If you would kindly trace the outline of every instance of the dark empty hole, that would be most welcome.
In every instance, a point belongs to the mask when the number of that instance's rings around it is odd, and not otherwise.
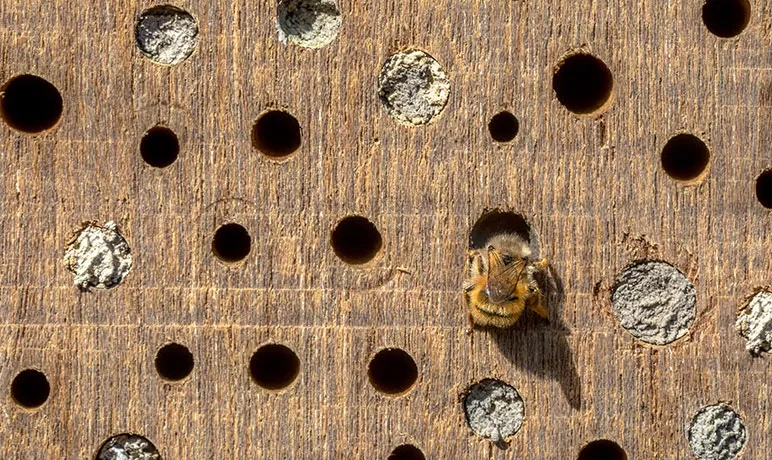
[[[577,460],[627,460],[627,454],[618,444],[612,441],[604,439],[593,441],[587,444],[580,452]]]
[[[511,113],[507,111],[502,111],[492,117],[488,125],[490,134],[494,141],[499,142],[511,142],[516,136],[519,129],[519,123],[517,118]]]
[[[26,408],[36,408],[44,404],[50,394],[50,385],[45,375],[41,372],[32,369],[28,369],[21,372],[15,377],[12,383],[11,388],[12,397],[16,403]]]
[[[345,262],[351,264],[360,264],[365,263],[373,259],[381,249],[383,244],[381,235],[377,228],[367,218],[360,216],[348,216],[339,222],[331,234],[331,244],[336,255]]]
[[[469,247],[473,249],[483,248],[492,237],[504,233],[517,234],[527,241],[531,242],[531,230],[529,225],[521,215],[511,212],[507,212],[495,210],[487,212],[480,217],[474,225],[470,233]]]
[[[756,181],[756,194],[757,198],[762,205],[767,208],[772,208],[772,170],[766,170],[759,175]]]
[[[611,72],[602,60],[588,54],[575,54],[565,59],[560,65],[553,77],[553,88],[559,101],[569,110],[575,113],[582,114],[592,113],[604,106],[609,99],[613,88],[613,77]]]
[[[662,167],[668,175],[677,180],[688,181],[698,178],[705,170],[709,162],[710,155],[707,146],[698,138],[689,134],[680,134],[671,138],[664,147],[661,154],[661,159]]]
[[[748,0],[707,0],[703,6],[702,11],[702,18],[705,25],[712,34],[724,38],[729,38],[739,35],[747,26],[750,20],[751,12],[751,6]]]
[[[266,389],[273,390],[278,390],[286,387],[293,383],[299,374],[300,368],[300,361],[296,354],[289,348],[280,344],[268,344],[259,348],[253,355],[250,361],[250,372],[253,379],[258,385]]]
[[[38,133],[54,127],[62,115],[63,108],[62,98],[56,87],[41,77],[30,75],[20,75],[9,80],[0,91],[0,108],[4,119],[11,128],[28,133]]]
[[[418,378],[418,370],[415,362],[411,356],[403,350],[394,348],[380,350],[374,357],[369,364],[368,374],[370,382],[376,390],[387,394],[396,395],[404,393],[412,387]]]
[[[146,132],[142,138],[140,144],[140,150],[143,160],[150,166],[161,168],[169,166],[177,159],[179,152],[179,143],[176,134],[169,128],[162,126],[155,126]]]
[[[405,444],[399,446],[394,449],[388,458],[388,460],[425,460],[425,456],[421,450],[415,446],[410,444]]]
[[[215,256],[224,262],[229,263],[237,262],[242,260],[249,254],[251,247],[251,238],[247,230],[241,225],[234,223],[229,223],[218,228],[214,235],[212,243],[212,250]]]
[[[301,144],[301,133],[300,126],[296,118],[287,112],[274,110],[267,112],[259,117],[252,130],[252,138],[253,146],[261,152],[270,157],[281,158],[291,154],[298,150]]]
[[[158,351],[155,360],[156,369],[159,375],[165,379],[175,381],[183,379],[190,374],[194,366],[194,361],[193,356],[187,347],[176,343],[172,343],[164,346]]]

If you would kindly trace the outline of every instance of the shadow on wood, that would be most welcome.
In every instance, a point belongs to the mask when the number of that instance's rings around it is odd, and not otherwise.
[[[565,292],[561,278],[551,269],[551,276],[542,280],[546,288],[548,302],[547,306],[550,313],[550,321],[547,322],[528,310],[511,329],[487,329],[487,333],[494,339],[500,351],[516,366],[540,377],[546,377],[558,382],[565,397],[572,408],[580,409],[582,400],[580,380],[567,339],[570,332],[561,319],[564,310]]]

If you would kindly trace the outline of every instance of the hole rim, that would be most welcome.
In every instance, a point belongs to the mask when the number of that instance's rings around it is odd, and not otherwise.
[[[297,385],[303,370],[303,366],[300,358],[294,350],[286,344],[277,342],[267,342],[260,345],[250,356],[248,366],[249,379],[262,390],[273,393],[283,393],[289,391]],[[281,355],[268,355],[268,364],[275,364],[277,359],[282,360],[289,358],[288,362],[282,362],[282,365],[289,364],[286,369],[282,378],[270,377],[267,379],[256,376],[257,372],[255,369],[259,363],[257,361],[261,352],[264,353],[278,353]]]
[[[701,184],[710,172],[713,157],[710,147],[704,138],[690,132],[684,130],[680,130],[668,137],[667,141],[663,144],[659,152],[659,156],[660,170],[664,172],[668,178],[684,186],[692,186]],[[679,146],[678,143],[687,142],[692,144],[689,148],[695,147],[700,150],[699,154],[702,161],[702,155],[708,155],[702,168],[698,174],[681,178],[674,175],[669,171],[665,164],[666,160],[670,163],[678,160],[670,155],[678,154],[678,151],[666,152],[667,148],[674,149],[683,148],[683,144]],[[667,160],[665,154],[669,155]],[[674,158],[672,161],[668,159]]]
[[[406,442],[393,448],[388,456],[387,460],[426,460],[426,457],[422,449],[421,449],[413,443]]]
[[[768,210],[772,210],[772,168],[766,168],[757,175],[754,185],[755,195],[758,203],[764,208]],[[768,188],[768,191],[763,191],[764,195],[763,200],[760,196],[760,188]],[[764,182],[760,183],[763,179]]]
[[[170,383],[180,383],[190,379],[195,368],[195,358],[188,347],[178,342],[167,342],[157,349],[153,362],[157,374],[161,380]],[[160,360],[172,358],[179,358],[181,357],[185,358],[184,371],[179,371],[179,377],[175,372],[171,377],[169,372],[160,370],[163,367],[168,367],[168,364],[162,366],[158,364]],[[183,369],[183,367],[177,367],[178,370]],[[162,357],[161,353],[163,353],[167,356]],[[166,355],[168,353],[172,355]]]
[[[246,263],[252,253],[252,246],[253,240],[251,235],[246,227],[236,222],[228,221],[218,226],[212,234],[211,238],[210,251],[212,255],[218,262],[227,267],[236,267]],[[235,230],[239,232],[243,231],[243,234],[235,235],[241,238],[246,237],[247,251],[240,257],[235,257],[223,256],[221,250],[217,248],[217,239],[219,234],[221,237],[220,231],[227,228]]]
[[[140,156],[145,164],[152,169],[165,169],[176,163],[179,159],[180,147],[179,137],[173,129],[161,123],[158,123],[145,131],[140,139],[139,146]],[[167,137],[163,140],[173,140],[173,154],[164,158],[165,161],[156,161],[152,162],[148,160],[148,152],[146,152],[147,143],[152,138],[149,136],[158,136],[158,135]],[[153,159],[153,154],[149,156]],[[151,145],[149,148],[153,148]]]
[[[581,117],[594,118],[605,113],[609,110],[615,99],[615,85],[613,72],[606,62],[599,57],[584,49],[580,49],[567,52],[559,59],[557,64],[553,67],[551,83],[552,92],[555,100],[559,103],[562,108],[573,114]],[[563,90],[557,90],[559,76],[565,65],[576,59],[586,59],[590,62],[602,64],[594,70],[599,70],[608,81],[604,88],[604,93],[602,102],[596,102],[583,108],[572,108],[564,101]],[[577,78],[567,78],[568,82]],[[576,107],[577,104],[571,103],[572,106]]]
[[[12,400],[17,407],[28,412],[34,412],[39,410],[45,406],[51,397],[52,389],[51,384],[46,375],[42,370],[35,368],[26,368],[16,373],[9,388],[9,394]],[[30,386],[30,382],[19,381],[23,378],[27,378],[42,379],[31,383],[34,385],[42,385],[42,391],[42,396],[37,394],[30,395],[22,393],[23,397],[19,397],[20,391],[27,391],[26,387]],[[38,393],[41,389],[35,387],[32,392]],[[25,388],[20,388],[17,386],[26,383]],[[31,404],[24,401],[33,401]]]
[[[62,121],[65,108],[64,99],[60,90],[52,83],[45,78],[36,74],[26,73],[22,73],[13,76],[6,80],[0,88],[0,117],[10,129],[18,133],[31,136],[37,136],[52,132],[59,126]],[[54,89],[47,96],[54,96],[56,106],[48,115],[53,119],[53,112],[57,112],[53,122],[39,123],[39,128],[24,129],[24,123],[12,120],[18,117],[18,114],[9,116],[6,104],[8,90],[14,83],[21,82],[23,85],[27,79],[27,84],[34,82],[40,85],[37,89],[45,88],[45,90]],[[25,89],[26,92],[32,89]]]
[[[612,449],[611,454],[612,456],[616,455],[616,457],[612,457],[612,460],[628,460],[628,456],[626,450],[617,442],[607,438],[600,438],[588,442],[581,448],[577,455],[577,460],[593,460],[598,458],[599,453],[603,455],[607,455],[610,450],[602,450],[599,452],[591,449]],[[608,459],[608,455],[601,458]]]
[[[372,354],[369,358],[366,372],[368,381],[372,389],[379,395],[392,399],[400,398],[405,396],[412,392],[419,384],[421,380],[421,373],[417,363],[411,354],[404,349],[396,346],[387,346],[379,349]],[[404,376],[398,380],[411,380],[409,384],[395,384],[393,391],[389,389],[389,385],[384,385],[378,381],[383,375],[376,379],[373,378],[373,366],[376,361],[383,358],[386,353],[390,354],[394,352],[395,356],[388,357],[392,362],[385,362],[391,366],[385,369],[391,372],[385,372],[384,374],[395,375],[394,359],[401,359],[405,361],[397,365],[407,364],[409,377],[405,378]],[[405,370],[399,370],[400,373]]]
[[[365,216],[360,214],[350,214],[341,218],[335,222],[330,230],[328,239],[330,247],[337,259],[349,266],[357,268],[363,268],[370,267],[377,264],[383,256],[385,249],[385,241],[381,232],[377,225],[371,220]],[[341,249],[339,244],[341,239],[345,239],[350,234],[342,233],[338,233],[339,230],[344,231],[355,232],[364,230],[367,234],[365,236],[366,241],[359,242],[361,246],[367,243],[367,248],[359,248],[352,251],[348,248]],[[345,222],[353,223],[354,227],[341,229],[340,226],[347,223]],[[367,253],[361,256],[357,254],[351,255],[350,252],[361,253]]]
[[[262,158],[274,163],[284,163],[293,158],[302,150],[305,136],[304,129],[295,115],[285,108],[267,108],[258,114],[252,124],[250,131],[250,141],[253,149],[259,153]],[[289,122],[291,131],[297,129],[297,132],[290,133],[293,138],[291,143],[294,147],[285,150],[275,151],[264,149],[265,144],[261,141],[261,137],[258,132],[261,121],[265,121],[266,116],[273,116],[286,117],[282,122]],[[270,125],[264,128],[271,128]]]
[[[520,129],[520,122],[513,112],[506,109],[504,109],[491,116],[487,125],[489,135],[494,142],[498,144],[509,144],[515,141]],[[509,126],[502,126],[508,122]],[[507,132],[502,134],[502,131],[509,130]]]
[[[749,0],[705,0],[701,9],[700,16],[703,24],[710,34],[720,39],[735,39],[741,36],[747,29],[751,22],[753,15],[753,8]],[[722,16],[726,20],[727,16],[732,13],[739,13],[742,17],[739,22],[736,22],[730,26],[726,24],[720,24]],[[740,8],[729,11],[723,7],[727,6],[731,3],[733,8],[738,7]],[[706,15],[710,17],[710,26],[706,19]]]

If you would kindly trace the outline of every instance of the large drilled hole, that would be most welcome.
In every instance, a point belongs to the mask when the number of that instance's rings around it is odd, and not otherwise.
[[[228,223],[218,228],[214,235],[212,242],[212,249],[213,253],[217,258],[226,263],[233,263],[238,262],[246,258],[250,251],[251,247],[251,238],[247,230],[241,225],[234,223]]]
[[[519,129],[519,121],[511,112],[503,111],[492,117],[488,125],[489,132],[494,141],[503,143],[512,141],[518,133]]]
[[[263,154],[276,159],[281,159],[290,155],[298,150],[301,144],[301,130],[300,125],[295,117],[289,113],[282,111],[274,110],[265,113],[259,117],[252,130],[252,142],[254,147]]]
[[[756,195],[759,202],[766,208],[772,208],[772,169],[763,172],[759,175],[756,181]]]
[[[616,443],[610,440],[602,439],[593,441],[584,446],[578,455],[577,460],[627,460],[627,455],[624,449]]]
[[[661,165],[665,172],[671,177],[677,180],[684,181],[693,181],[701,177],[708,167],[710,156],[709,150],[702,140],[691,134],[682,133],[671,138],[665,145],[661,153]]]
[[[97,454],[95,460],[163,460],[158,450],[150,440],[143,436],[134,434],[125,433],[113,436],[108,439],[101,445]]]
[[[179,152],[179,142],[175,133],[169,128],[162,126],[155,126],[146,132],[142,138],[140,144],[140,152],[143,159],[148,165],[159,168],[163,168],[169,166],[177,159]]]
[[[749,23],[751,15],[751,6],[748,0],[707,0],[703,6],[702,11],[702,18],[705,25],[711,33],[719,37],[728,38],[736,36],[743,32]]]
[[[351,264],[362,264],[368,262],[374,258],[382,248],[383,244],[382,238],[380,233],[374,224],[364,217],[360,216],[348,216],[340,221],[331,233],[331,245],[336,255],[345,262]]]
[[[38,133],[54,127],[60,119],[63,109],[62,97],[56,87],[41,77],[30,75],[20,75],[9,80],[0,90],[0,108],[3,118],[10,127],[19,131],[27,133]]]
[[[425,460],[425,456],[421,450],[417,447],[411,444],[405,444],[397,447],[392,451],[387,460]]]
[[[174,381],[182,380],[192,372],[194,365],[193,355],[188,348],[180,344],[172,343],[164,346],[158,351],[155,360],[155,366],[158,373],[163,379]]]
[[[516,234],[522,237],[526,241],[531,243],[532,248],[535,246],[532,240],[531,229],[524,217],[519,214],[511,212],[496,210],[485,212],[476,222],[470,232],[469,245],[470,249],[479,249],[487,246],[487,244],[493,237],[503,234]]]
[[[298,376],[300,371],[300,361],[295,352],[286,346],[279,344],[268,344],[259,348],[253,355],[250,361],[250,372],[253,379],[259,386],[269,390],[277,390],[285,388],[294,382]]]
[[[562,61],[553,77],[553,88],[560,103],[572,112],[580,114],[590,114],[602,108],[610,99],[613,87],[613,77],[611,72],[603,61],[589,54],[575,54]]]
[[[370,382],[376,390],[391,395],[399,395],[408,391],[415,383],[418,377],[418,369],[416,364],[412,357],[404,350],[393,348],[388,348],[380,351],[375,355],[369,364],[368,375]]]
[[[172,5],[156,5],[142,12],[135,26],[135,43],[142,54],[156,64],[172,66],[178,65],[190,56],[196,48],[198,41],[198,25],[196,19],[188,12]]]
[[[28,369],[19,373],[12,382],[11,389],[11,393],[14,401],[21,406],[27,408],[37,408],[44,404],[50,395],[50,386],[46,377],[42,372],[32,369]]]

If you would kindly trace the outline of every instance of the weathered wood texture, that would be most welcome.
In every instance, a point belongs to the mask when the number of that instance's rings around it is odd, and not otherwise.
[[[772,359],[751,359],[732,326],[742,298],[771,280],[772,217],[754,197],[755,177],[772,163],[772,2],[754,0],[750,26],[736,39],[719,39],[708,32],[700,19],[702,1],[630,2],[615,0],[541,2],[503,1],[340,1],[344,17],[339,37],[328,47],[313,51],[278,43],[274,1],[187,0],[177,4],[198,17],[201,38],[195,55],[176,68],[160,67],[141,57],[133,42],[134,20],[148,4],[132,1],[4,1],[0,1],[0,77],[32,72],[49,80],[61,91],[65,106],[60,125],[45,134],[30,137],[0,125],[0,322],[0,410],[0,457],[7,459],[89,459],[111,434],[129,431],[147,435],[167,459],[386,458],[394,446],[410,441],[434,459],[496,458],[569,459],[588,441],[605,437],[621,443],[631,459],[690,459],[685,427],[696,410],[706,404],[729,400],[747,422],[749,436],[743,459],[772,459]],[[514,209],[529,218],[566,289],[564,302],[553,302],[550,327],[527,315],[509,335],[478,333],[469,339],[460,289],[468,232],[485,207]],[[641,345],[619,326],[608,305],[608,290],[617,274],[649,245],[695,281],[698,317],[687,339],[659,349]],[[433,54],[449,74],[453,91],[443,115],[429,126],[411,129],[397,124],[384,111],[374,88],[381,63],[394,51],[415,47]],[[117,221],[131,246],[136,262],[124,285],[106,292],[79,293],[62,262],[64,245],[82,221]],[[526,423],[505,451],[471,434],[458,399],[470,382],[497,376],[515,385],[526,402]],[[567,52],[582,48],[604,60],[615,76],[613,103],[601,117],[579,117],[557,102],[550,84],[554,67]],[[302,124],[302,149],[286,163],[272,163],[251,148],[250,129],[258,114],[268,107],[287,108]],[[345,265],[332,252],[327,236],[337,219],[355,213],[367,216],[380,228],[385,244],[380,258],[362,269]],[[709,173],[698,186],[685,187],[662,173],[658,154],[668,138],[681,128],[704,136],[712,153]],[[404,397],[386,398],[369,385],[365,369],[372,354],[384,345],[403,348],[414,356],[421,373],[417,385]],[[275,340],[294,348],[303,366],[298,382],[283,392],[267,393],[250,380],[247,362],[258,345]],[[244,264],[226,268],[210,254],[212,233],[227,220],[242,223],[253,234],[253,250]],[[162,121],[181,137],[180,160],[164,170],[147,167],[137,151],[142,132]],[[191,378],[180,384],[164,383],[155,372],[153,358],[159,346],[173,339],[189,346],[197,362]],[[32,367],[46,372],[52,387],[51,397],[39,411],[22,411],[7,394],[17,372]],[[501,109],[511,109],[520,119],[520,133],[512,145],[494,145],[486,129],[488,118]]]

